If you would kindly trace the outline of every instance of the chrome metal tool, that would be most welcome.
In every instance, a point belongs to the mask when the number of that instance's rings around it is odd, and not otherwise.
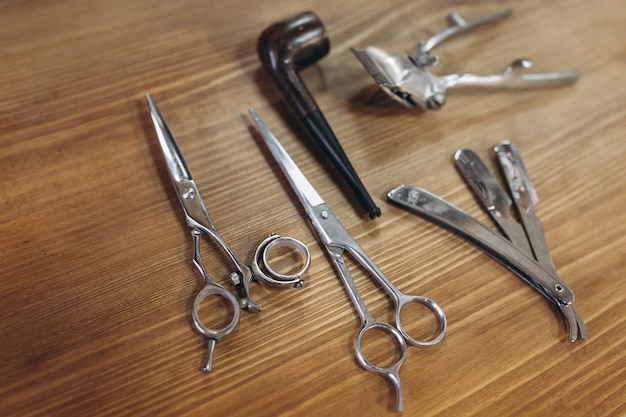
[[[455,163],[477,197],[507,238],[502,237],[463,211],[440,198],[418,187],[403,185],[392,190],[388,194],[389,201],[447,229],[478,247],[503,264],[546,298],[558,307],[567,326],[569,340],[586,339],[587,331],[584,322],[573,304],[575,299],[573,291],[559,278],[547,248],[541,223],[534,213],[534,205],[538,200],[535,192],[517,149],[509,142],[503,142],[494,148],[505,178],[513,197],[513,202],[484,165],[478,156],[471,150],[458,150],[455,155]],[[518,223],[512,211],[514,206],[522,222]]]
[[[534,65],[532,60],[525,58],[516,59],[501,72],[493,74],[476,74],[464,73],[439,76],[432,73],[427,68],[438,65],[439,57],[430,54],[434,48],[446,40],[480,26],[503,18],[512,14],[512,9],[509,8],[467,21],[455,12],[447,17],[448,28],[424,41],[420,41],[412,52],[408,54],[378,47],[367,47],[363,49],[351,49],[355,55],[378,84],[391,98],[408,108],[420,107],[429,110],[439,110],[445,103],[449,89],[464,87],[495,88],[538,88],[562,86],[574,82],[579,76],[578,71],[568,71],[536,73],[526,71]]]
[[[213,355],[216,343],[233,331],[238,323],[241,307],[253,312],[261,312],[261,307],[252,300],[249,288],[251,280],[264,281],[274,286],[293,287],[301,287],[303,283],[302,276],[308,270],[310,259],[308,248],[298,240],[288,237],[281,237],[273,233],[261,242],[256,251],[253,264],[249,266],[239,260],[217,231],[208,213],[199,191],[174,137],[151,96],[147,93],[146,97],[150,114],[171,180],[185,215],[185,219],[190,231],[193,243],[193,263],[202,276],[203,286],[194,299],[192,310],[192,321],[197,332],[204,336],[207,342],[207,354],[203,371],[209,373],[212,369]],[[200,239],[202,235],[208,236],[226,255],[235,270],[230,275],[230,281],[240,292],[239,298],[209,277],[201,258],[200,249]],[[230,306],[229,311],[232,315],[229,322],[221,328],[216,329],[206,326],[200,318],[199,311],[201,302],[212,295],[220,297]],[[301,253],[304,260],[298,272],[288,275],[278,273],[269,265],[268,256],[269,252],[278,247],[287,247]]]
[[[418,346],[430,346],[439,342],[444,336],[447,324],[445,315],[439,305],[429,298],[423,296],[405,294],[396,287],[390,281],[368,256],[337,218],[275,137],[254,111],[250,108],[250,114],[272,155],[283,172],[305,210],[313,227],[331,259],[339,277],[347,292],[361,321],[361,326],[354,343],[355,356],[359,364],[368,371],[382,375],[390,381],[396,390],[396,411],[402,411],[402,387],[399,375],[399,369],[405,358],[407,350],[406,342]],[[395,326],[376,320],[368,311],[352,277],[344,258],[346,254],[350,255],[386,293],[392,301],[394,306]],[[400,355],[392,365],[381,367],[369,362],[363,353],[361,346],[365,333],[377,329],[387,333],[397,342]],[[417,303],[426,306],[433,313],[438,325],[438,329],[433,338],[420,340],[408,334],[401,322],[401,312],[408,303]]]

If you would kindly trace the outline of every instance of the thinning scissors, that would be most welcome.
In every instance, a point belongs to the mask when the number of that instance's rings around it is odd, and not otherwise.
[[[438,304],[426,297],[405,294],[395,287],[391,282],[373,262],[340,222],[308,181],[282,146],[254,111],[250,108],[250,114],[270,151],[291,185],[303,206],[313,226],[329,255],[361,321],[361,328],[356,337],[354,345],[355,355],[359,364],[367,370],[381,375],[390,380],[396,391],[396,409],[402,411],[402,387],[399,375],[399,369],[405,358],[407,349],[406,342],[418,346],[429,346],[438,343],[444,336],[446,329],[446,317]],[[344,252],[350,254],[384,290],[393,301],[395,317],[395,327],[374,319],[368,311],[344,260]],[[400,355],[396,362],[386,367],[376,366],[365,358],[361,347],[363,336],[372,329],[379,329],[393,336],[398,343]],[[412,302],[423,304],[432,311],[437,321],[439,330],[437,336],[429,340],[419,340],[409,335],[402,326],[400,314],[404,306]]]
[[[239,260],[219,234],[207,212],[201,196],[174,138],[151,96],[147,93],[146,98],[150,113],[171,179],[185,214],[186,222],[190,229],[193,242],[193,263],[202,276],[203,286],[194,299],[192,311],[192,319],[195,329],[206,338],[208,352],[203,370],[208,373],[212,370],[212,363],[215,344],[233,331],[238,322],[240,314],[240,306],[252,312],[261,312],[261,307],[253,301],[250,295],[249,286],[251,280],[262,280],[275,286],[299,287],[303,285],[302,276],[309,267],[310,255],[307,247],[298,240],[273,234],[261,242],[255,253],[255,260],[250,267]],[[209,277],[203,265],[200,253],[200,238],[203,234],[207,235],[224,251],[236,270],[230,276],[231,283],[238,288],[240,295],[239,299],[229,291]],[[232,308],[232,318],[224,327],[216,329],[209,328],[202,323],[199,317],[199,308],[202,301],[206,298],[215,295],[221,297],[229,303]],[[300,270],[290,275],[278,273],[270,266],[268,252],[277,247],[288,247],[301,252],[305,260]]]

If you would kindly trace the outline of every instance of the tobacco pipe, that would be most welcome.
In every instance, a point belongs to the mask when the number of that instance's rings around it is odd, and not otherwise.
[[[304,12],[274,23],[262,32],[258,40],[257,51],[261,62],[311,135],[337,168],[372,220],[381,215],[381,210],[375,204],[359,178],[327,121],[300,77],[299,72],[318,61],[329,53],[330,45],[328,36],[320,19],[313,12]]]

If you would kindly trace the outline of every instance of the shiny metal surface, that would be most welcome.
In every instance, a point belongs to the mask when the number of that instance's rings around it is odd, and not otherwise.
[[[260,243],[255,252],[254,257],[255,262],[251,265],[253,272],[253,277],[260,277],[266,282],[276,286],[280,286],[291,285],[295,287],[302,287],[304,284],[303,276],[309,268],[310,264],[310,253],[307,246],[295,239],[290,237],[282,237],[276,234],[272,234]],[[275,250],[282,247],[286,247],[295,250],[301,254],[303,259],[301,267],[297,272],[290,274],[284,274],[276,271],[271,265],[269,258],[270,253]]]
[[[186,221],[191,233],[193,244],[193,263],[203,278],[202,288],[195,297],[192,309],[192,320],[196,331],[206,338],[208,351],[204,371],[209,373],[212,369],[212,362],[215,345],[219,340],[232,332],[238,323],[241,307],[254,312],[261,312],[261,307],[251,298],[249,286],[253,279],[267,282],[273,285],[292,287],[300,287],[303,282],[301,278],[308,268],[311,256],[303,243],[290,239],[290,247],[299,249],[304,257],[304,267],[295,275],[275,275],[273,270],[262,272],[259,267],[253,268],[240,261],[217,231],[207,211],[199,191],[184,160],[174,137],[151,96],[147,94],[146,99],[154,126],[169,174],[184,212]],[[231,274],[231,282],[239,291],[239,298],[212,279],[208,274],[203,264],[200,252],[200,239],[201,235],[207,235],[225,254],[235,269]],[[216,295],[221,297],[231,305],[232,315],[228,324],[218,329],[211,329],[203,324],[199,317],[199,306],[205,298]],[[281,239],[279,243],[284,243],[285,239],[274,235],[261,243],[257,249],[258,258],[267,258],[266,252],[276,246],[267,246],[270,241]]]
[[[508,141],[501,143],[493,148],[509,189],[522,224],[526,232],[533,255],[542,266],[546,269],[556,271],[549,252],[545,238],[543,226],[541,222],[535,213],[534,207],[539,201],[538,196],[531,181],[516,147]]]
[[[513,204],[506,192],[502,189],[497,181],[491,174],[480,158],[472,150],[464,149],[456,152],[454,157],[456,166],[474,192],[478,199],[483,205],[489,213],[494,221],[500,228],[509,240],[518,248],[528,254],[530,254],[530,247],[523,227],[512,216]]]
[[[436,344],[444,337],[447,325],[446,318],[439,305],[429,298],[405,294],[395,287],[367,255],[332,212],[295,164],[282,146],[254,111],[250,108],[250,114],[270,151],[294,190],[327,252],[350,299],[360,319],[361,326],[354,343],[355,356],[359,364],[368,371],[382,375],[393,384],[396,394],[396,410],[402,412],[402,386],[399,375],[399,370],[406,356],[408,343],[419,346],[428,346]],[[369,276],[378,283],[392,300],[394,305],[395,327],[377,320],[371,316],[354,282],[344,258],[346,252],[368,272]],[[390,334],[396,339],[400,355],[394,363],[386,367],[377,366],[366,359],[361,347],[363,335],[373,329],[379,329]],[[420,303],[431,310],[438,323],[438,334],[430,340],[419,340],[408,334],[402,326],[400,314],[404,306],[410,302]]]
[[[522,159],[516,147],[508,141],[504,141],[494,148],[497,158],[515,204],[516,210],[523,226],[531,249],[530,253],[542,267],[556,276],[557,272],[549,251],[542,223],[536,214],[534,208],[539,201],[538,195],[531,181]],[[580,315],[573,305],[568,306],[567,312],[559,305],[567,320],[570,340],[576,340],[579,334],[582,339],[586,339],[587,335],[586,327]]]
[[[568,339],[573,342],[579,338],[586,339],[588,333],[580,315],[573,305],[574,295],[572,291],[558,276],[547,247],[541,222],[534,213],[534,204],[539,200],[517,150],[510,142],[506,141],[496,146],[495,150],[507,183],[513,197],[513,203],[490,173],[477,155],[472,150],[459,150],[455,155],[455,163],[477,197],[509,240],[500,236],[475,219],[451,204],[420,188],[403,185],[389,192],[388,199],[394,203],[451,231],[466,240],[472,243],[503,264],[558,307],[562,314],[568,330]],[[513,216],[511,206],[515,206],[522,222],[521,226]]]
[[[426,41],[419,41],[415,49],[411,54],[411,58],[420,66],[432,66],[437,65],[438,57],[430,55],[430,51],[435,47],[447,40],[460,34],[462,34],[482,25],[490,23],[509,16],[513,14],[512,8],[506,8],[499,11],[493,12],[472,20],[468,21],[462,18],[459,14],[454,12],[448,15],[446,21],[449,27],[433,36]]]
[[[447,19],[449,27],[426,41],[420,41],[412,52],[408,54],[378,47],[367,47],[363,49],[352,48],[352,51],[383,90],[396,101],[409,108],[419,107],[431,110],[438,110],[445,104],[448,90],[453,88],[466,87],[493,88],[541,88],[562,86],[576,81],[579,75],[577,71],[566,71],[539,73],[530,73],[526,71],[534,65],[532,60],[525,58],[516,59],[501,72],[492,74],[477,74],[465,73],[437,76],[428,71],[428,67],[438,65],[439,58],[430,54],[433,48],[451,37],[464,33],[474,28],[513,14],[511,9],[505,9],[467,22],[459,15],[453,12]]]
[[[571,304],[574,300],[574,295],[568,287],[564,286],[561,280],[544,269],[532,259],[520,251],[508,241],[466,213],[451,204],[420,188],[406,185],[402,185],[392,190],[388,194],[389,200],[445,228],[450,230],[479,247],[504,264],[526,281],[542,289],[546,294],[564,304]]]

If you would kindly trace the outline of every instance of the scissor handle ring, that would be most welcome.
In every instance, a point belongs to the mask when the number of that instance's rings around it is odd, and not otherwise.
[[[223,337],[231,333],[236,326],[238,322],[240,314],[239,301],[231,292],[220,286],[209,283],[207,283],[196,296],[193,303],[192,312],[192,318],[194,326],[198,332],[208,339],[213,339],[218,342]],[[223,327],[218,329],[211,329],[202,324],[199,317],[199,308],[201,301],[212,295],[217,295],[227,300],[231,305],[233,309],[233,314],[229,323]]]
[[[405,339],[399,330],[388,324],[383,322],[379,322],[371,318],[366,321],[357,335],[354,345],[355,353],[357,360],[362,367],[367,370],[383,376],[389,380],[395,388],[396,394],[396,407],[398,411],[402,411],[402,386],[399,375],[399,370],[407,354],[407,347]],[[386,367],[377,366],[366,359],[361,349],[362,339],[367,332],[377,328],[393,335],[398,345],[400,352],[400,356],[396,362]]]
[[[290,237],[281,237],[276,234],[272,234],[262,242],[258,247],[255,253],[252,268],[255,275],[261,278],[270,284],[279,286],[288,285],[296,287],[301,287],[304,283],[302,277],[309,269],[311,257],[307,246],[298,240]],[[270,266],[269,255],[275,248],[284,247],[294,249],[301,253],[304,259],[304,262],[300,270],[292,274],[283,274],[276,271]]]
[[[364,368],[377,373],[385,375],[392,374],[397,374],[398,369],[405,359],[407,352],[407,346],[403,335],[395,327],[383,322],[374,321],[363,326],[357,335],[355,341],[355,353],[358,361]],[[376,329],[376,328],[380,329],[394,336],[394,337],[398,344],[400,352],[400,357],[395,363],[387,367],[382,367],[375,365],[365,358],[361,346],[364,335],[371,330]]]
[[[398,329],[405,339],[412,345],[425,347],[435,345],[442,340],[445,334],[447,327],[447,319],[442,309],[436,302],[429,298],[422,296],[408,295],[404,294],[400,299],[395,315],[396,325]],[[414,338],[407,333],[402,326],[400,315],[403,308],[406,305],[411,302],[416,302],[426,306],[432,311],[437,321],[439,329],[438,335],[431,339],[423,341]]]

